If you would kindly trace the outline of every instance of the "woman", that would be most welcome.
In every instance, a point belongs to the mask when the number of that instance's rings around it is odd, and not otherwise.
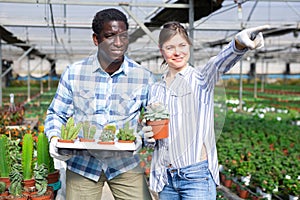
[[[169,138],[156,141],[152,138],[153,134],[149,125],[143,128],[144,134],[144,138],[146,145],[155,143],[155,150],[152,158],[150,180],[150,188],[159,194],[159,200],[200,199],[207,200],[212,199],[216,199],[216,185],[219,185],[219,175],[216,144],[214,132],[213,99],[214,88],[221,75],[234,66],[236,62],[240,60],[244,54],[249,49],[255,49],[263,46],[263,39],[261,31],[269,27],[265,26],[250,29],[246,29],[236,35],[235,39],[231,42],[215,57],[211,58],[207,64],[203,67],[192,67],[188,62],[190,55],[190,48],[192,44],[184,27],[179,22],[169,22],[164,25],[159,36],[159,48],[164,60],[163,64],[167,65],[167,70],[163,77],[162,81],[158,82],[151,86],[148,104],[155,104],[160,103],[165,105],[168,109],[170,113]]]

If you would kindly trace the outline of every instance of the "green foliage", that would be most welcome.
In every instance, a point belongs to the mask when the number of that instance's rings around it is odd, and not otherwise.
[[[7,177],[9,176],[10,168],[9,149],[8,147],[9,145],[8,137],[4,134],[0,136],[0,177]]]
[[[73,117],[70,117],[67,121],[66,125],[62,125],[61,128],[61,138],[64,139],[68,140],[72,140],[76,139],[82,127],[82,123],[79,123],[76,125],[75,126],[74,119]]]
[[[129,123],[127,122],[124,127],[125,128],[119,129],[119,131],[117,135],[118,140],[133,141],[135,141],[136,137],[134,134],[134,129],[132,129],[129,127]]]
[[[170,118],[169,117],[169,113],[165,107],[164,105],[160,104],[151,104],[146,107],[146,110],[143,115],[145,120],[148,121],[148,120],[151,121],[166,119]]]
[[[43,163],[39,165],[38,165],[34,168],[34,172],[35,186],[37,190],[38,194],[37,192],[38,195],[43,195],[47,191],[48,183],[47,178],[48,174],[48,170],[46,165]]]
[[[33,171],[33,153],[34,147],[33,138],[31,134],[25,134],[23,139],[22,148],[22,163],[24,180],[27,180],[32,179]]]

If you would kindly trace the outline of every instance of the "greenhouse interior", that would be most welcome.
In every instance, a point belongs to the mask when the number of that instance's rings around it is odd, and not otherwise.
[[[24,152],[28,151],[25,147],[28,141],[32,151],[30,156],[33,179],[40,162],[39,148],[48,148],[43,159],[47,164],[47,185],[53,193],[49,199],[66,200],[66,164],[51,158],[49,146],[45,131],[45,121],[48,109],[56,94],[59,82],[67,67],[87,57],[97,53],[98,47],[94,45],[93,38],[92,21],[98,11],[108,8],[115,8],[123,12],[128,20],[128,35],[129,43],[126,55],[150,71],[158,82],[165,72],[161,65],[164,60],[158,42],[160,30],[166,22],[177,21],[186,29],[192,42],[189,63],[193,66],[201,67],[207,63],[232,41],[239,32],[249,28],[265,25],[269,25],[268,29],[262,31],[265,45],[261,48],[247,51],[231,70],[221,75],[221,79],[216,84],[214,94],[214,124],[219,170],[220,183],[217,187],[216,199],[255,199],[296,200],[300,198],[300,33],[300,0],[146,0],[118,0],[106,1],[88,0],[84,1],[74,0],[0,0],[0,68],[1,72],[0,91],[0,195],[6,192],[11,197],[16,190],[10,187],[13,181],[11,172],[17,172],[16,166],[22,167],[26,156]],[[138,152],[140,165],[149,184],[153,148],[142,146]],[[22,176],[17,181],[22,191],[37,190],[39,181],[35,181],[34,187],[25,187],[25,171],[23,166]],[[109,185],[105,185],[102,195],[102,200],[114,200]],[[60,175],[54,182],[50,184],[49,175],[57,171]],[[151,191],[152,200],[159,200],[158,192]],[[9,176],[9,180],[2,188],[2,182]],[[26,199],[34,199],[28,194]],[[6,169],[4,163],[8,163]],[[7,170],[11,173],[3,173]]]

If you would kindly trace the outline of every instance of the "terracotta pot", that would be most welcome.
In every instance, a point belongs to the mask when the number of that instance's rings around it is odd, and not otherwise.
[[[65,143],[74,143],[74,140],[66,139],[58,139],[58,142]]]
[[[169,119],[164,119],[166,120],[149,121],[146,122],[147,125],[152,127],[152,131],[154,134],[153,138],[156,139],[163,139],[168,137],[169,131],[168,122],[169,124]]]
[[[6,189],[8,189],[10,185],[10,181],[9,177],[0,177],[0,181],[5,183],[6,185]]]
[[[115,142],[113,141],[99,141],[98,144],[112,145],[114,145]]]
[[[45,194],[43,195],[32,194],[30,198],[32,200],[52,200],[54,195],[53,194],[53,190],[47,190]]]
[[[9,192],[7,191],[2,192],[4,193],[0,193],[0,197],[1,197],[5,197],[9,195]],[[3,198],[4,199],[6,198]],[[0,198],[0,199],[1,199],[1,198]]]
[[[6,200],[28,200],[29,198],[29,197],[25,195],[16,197],[12,195],[10,195],[6,197]]]
[[[25,187],[34,187],[35,185],[35,179],[29,179],[27,180],[23,180],[24,186]]]
[[[135,141],[129,140],[118,140],[119,143],[133,143]]]
[[[240,195],[238,196],[244,199],[247,199],[249,195],[249,191],[241,188],[240,187],[239,192],[238,194]]]
[[[79,141],[82,142],[95,142],[95,139],[81,138],[79,138]]]
[[[230,188],[231,188],[232,184],[232,180],[230,179],[225,179],[224,184],[225,187]]]
[[[48,184],[50,184],[58,182],[60,177],[60,171],[58,170],[53,171],[55,172],[49,173],[47,178]]]

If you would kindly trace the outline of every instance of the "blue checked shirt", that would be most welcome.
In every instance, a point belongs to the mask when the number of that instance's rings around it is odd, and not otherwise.
[[[115,124],[118,128],[123,128],[125,123],[129,122],[131,127],[137,132],[137,122],[139,115],[139,109],[147,103],[148,90],[149,84],[153,83],[154,79],[151,72],[125,56],[124,62],[118,71],[111,76],[104,72],[99,63],[96,54],[89,57],[68,67],[62,75],[55,96],[48,109],[45,121],[45,131],[49,139],[54,136],[60,137],[60,127],[65,124],[67,119],[73,115],[75,123],[87,121],[97,126],[96,138],[107,124]],[[138,155],[114,158],[115,157],[101,159],[96,156],[74,156],[66,162],[68,169],[85,177],[95,181],[99,180],[102,168],[108,179],[110,179],[137,166],[139,162]]]
[[[215,137],[214,126],[214,88],[221,75],[226,72],[235,65],[246,51],[241,51],[235,48],[234,42],[231,42],[216,56],[210,59],[208,63],[203,68],[194,68],[189,66],[182,71],[176,74],[175,78],[171,84],[167,87],[165,81],[157,82],[150,88],[148,104],[160,102],[166,106],[170,112],[169,135],[167,139],[158,140],[155,149],[152,159],[150,179],[150,189],[159,193],[167,183],[167,178],[166,167],[172,164],[172,168],[180,168],[197,163],[205,159],[208,159],[208,166],[216,184],[219,184],[219,172]]]

